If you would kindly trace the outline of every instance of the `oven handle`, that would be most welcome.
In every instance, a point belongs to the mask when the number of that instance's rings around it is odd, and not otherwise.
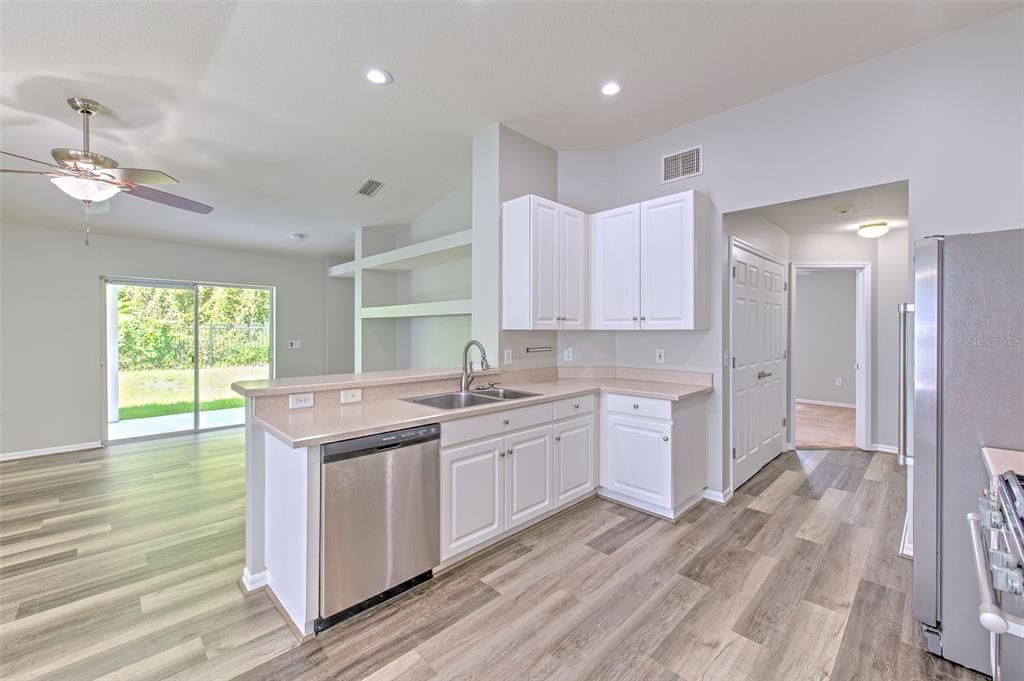
[[[994,681],[1001,681],[999,637],[1003,634],[1009,634],[1024,639],[1024,619],[1003,613],[997,603],[991,580],[991,575],[987,551],[982,534],[980,514],[971,512],[966,515],[970,528],[976,575],[981,603],[978,609],[979,619],[982,626],[990,632],[990,659]]]

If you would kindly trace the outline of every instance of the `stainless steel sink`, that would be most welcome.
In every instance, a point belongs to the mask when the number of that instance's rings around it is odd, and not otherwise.
[[[538,396],[539,394],[505,388],[488,388],[474,391],[474,394],[482,395],[493,398],[503,400],[521,399],[521,398]]]
[[[405,398],[405,401],[442,409],[456,409],[487,404],[494,404],[499,398],[489,397],[478,393],[464,392],[454,392],[414,398]]]

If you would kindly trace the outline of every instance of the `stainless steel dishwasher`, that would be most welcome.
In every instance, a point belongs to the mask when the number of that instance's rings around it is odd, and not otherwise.
[[[320,616],[314,625],[317,632],[359,612],[384,601],[432,577],[432,570],[440,563],[439,452],[440,425],[424,426],[327,444],[321,447],[322,464],[320,586]]]

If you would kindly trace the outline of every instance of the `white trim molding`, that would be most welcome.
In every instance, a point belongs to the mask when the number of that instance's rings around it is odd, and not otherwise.
[[[4,461],[48,455],[90,450],[103,448],[100,441],[89,442],[36,449],[0,453],[0,460]]]
[[[716,490],[708,489],[704,489],[703,498],[714,503],[725,505],[730,501],[734,494],[733,490],[730,486],[723,493]]]
[[[896,446],[885,445],[881,444],[870,444],[870,451],[873,451],[885,453],[897,454],[898,450]]]
[[[807,404],[812,405],[856,409],[856,404],[845,403],[825,401],[805,399],[798,399],[793,400],[797,403]]]
[[[244,567],[241,579],[242,586],[249,592],[252,592],[268,585],[268,571],[265,570],[254,575],[249,572],[248,567]]]

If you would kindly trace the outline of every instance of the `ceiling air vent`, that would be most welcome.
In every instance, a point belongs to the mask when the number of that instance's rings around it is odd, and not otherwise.
[[[384,183],[373,179],[368,179],[359,189],[356,193],[371,197],[375,196],[381,189],[384,185]]]
[[[662,163],[662,184],[700,175],[702,171],[702,145],[664,156]]]

